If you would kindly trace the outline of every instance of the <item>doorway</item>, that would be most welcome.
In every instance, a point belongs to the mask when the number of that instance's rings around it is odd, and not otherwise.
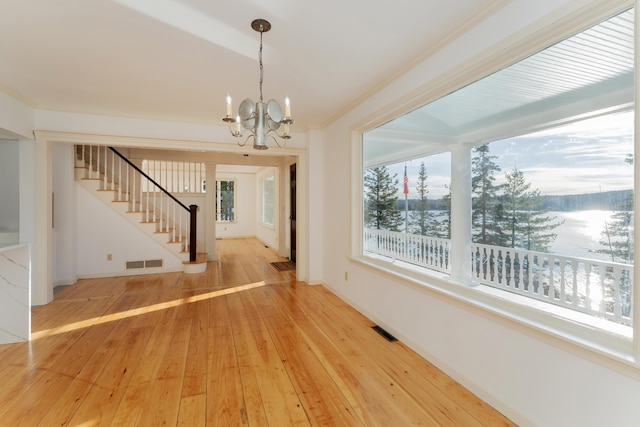
[[[296,163],[290,165],[290,213],[290,246],[291,250],[290,257],[290,261],[294,263],[296,262]]]

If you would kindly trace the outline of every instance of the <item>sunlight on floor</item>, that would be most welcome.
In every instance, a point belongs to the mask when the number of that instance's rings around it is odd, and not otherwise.
[[[140,315],[196,302],[217,297],[231,294],[260,287],[267,284],[263,281],[253,283],[192,296],[156,304],[150,306],[137,308],[117,313],[110,314],[67,324],[59,327],[41,331],[33,332],[31,338],[33,341],[44,337],[66,333],[76,330]]]

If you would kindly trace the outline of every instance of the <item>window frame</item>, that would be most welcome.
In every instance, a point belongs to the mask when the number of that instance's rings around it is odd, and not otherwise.
[[[520,303],[511,298],[499,298],[482,285],[478,286],[453,275],[416,268],[401,267],[396,263],[363,255],[363,148],[363,134],[404,114],[438,99],[456,90],[483,78],[552,45],[637,5],[630,1],[619,1],[614,4],[598,4],[555,22],[552,27],[543,28],[500,51],[498,49],[484,57],[460,66],[458,70],[431,82],[429,88],[400,100],[394,100],[396,108],[383,111],[352,127],[351,136],[351,245],[350,260],[375,272],[391,275],[400,282],[436,294],[461,307],[538,338],[544,341],[629,376],[640,379],[640,268],[634,268],[633,315],[633,334],[630,340],[584,325]],[[635,98],[640,100],[640,69],[638,57],[640,17],[636,16],[634,42],[636,49],[634,87]],[[640,142],[640,109],[636,102],[634,108],[634,157],[638,159]],[[634,172],[636,177],[640,176],[640,162],[634,162]],[[637,237],[640,221],[635,214],[634,222]],[[634,206],[637,213],[640,197],[635,197]],[[638,265],[639,253],[635,251],[634,266]],[[456,153],[452,149],[452,160]]]

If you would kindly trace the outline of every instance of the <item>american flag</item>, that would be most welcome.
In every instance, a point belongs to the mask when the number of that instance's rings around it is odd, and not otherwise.
[[[407,168],[405,164],[404,171],[404,194],[407,195],[409,194],[409,187],[408,183]]]

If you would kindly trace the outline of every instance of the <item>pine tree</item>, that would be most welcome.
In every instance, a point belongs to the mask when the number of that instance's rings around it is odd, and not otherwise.
[[[427,196],[429,191],[427,182],[428,174],[424,162],[422,162],[420,166],[416,188],[418,197],[417,200],[417,207],[414,203],[415,208],[409,213],[409,233],[425,236],[435,236],[437,232],[434,228],[434,218],[433,213],[429,211],[429,202]]]
[[[497,239],[498,229],[494,220],[495,210],[495,201],[501,186],[495,184],[495,173],[500,171],[500,167],[495,162],[496,156],[489,155],[489,145],[485,144],[474,149],[475,156],[472,160],[472,195],[473,193],[472,208],[473,242],[487,244],[495,244]]]
[[[400,227],[404,223],[401,213],[397,208],[397,190],[399,182],[396,173],[392,178],[386,166],[382,166],[369,169],[365,171],[363,183],[365,192],[364,222],[366,227],[370,228],[394,231],[400,231]]]
[[[633,195],[630,195],[625,202],[616,207],[616,211],[612,216],[612,221],[609,223],[605,223],[605,228],[602,233],[603,239],[599,242],[605,248],[597,251],[597,252],[610,255],[612,262],[633,263],[634,252],[633,229],[633,218],[634,212]],[[633,154],[628,154],[625,158],[624,162],[633,166]]]
[[[617,211],[612,216],[612,222],[605,222],[605,226],[602,232],[603,239],[599,242],[604,248],[596,252],[606,254],[610,256],[612,262],[616,262],[628,264],[633,264],[634,254],[634,202],[632,193],[626,200],[617,207]],[[616,299],[619,297],[622,314],[624,316],[630,316],[632,309],[632,291],[633,287],[632,280],[629,270],[623,270],[617,286],[613,285],[608,285],[605,291],[605,297],[607,304],[615,304]],[[632,154],[628,154],[625,159],[626,163],[633,165],[634,158]],[[609,282],[613,280],[608,271],[606,276],[609,276]],[[620,293],[616,298],[616,292]]]
[[[531,184],[526,181],[522,172],[515,167],[505,174],[506,182],[504,186],[504,211],[501,220],[503,230],[508,230],[506,246],[516,248],[539,251],[548,251],[549,246],[555,239],[557,235],[551,231],[563,223],[555,221],[556,217],[546,216],[547,210],[542,209],[543,200],[538,189],[530,190]]]
[[[444,205],[445,209],[445,217],[438,221],[439,237],[447,239],[451,239],[451,188],[449,184],[448,189],[448,193],[442,197],[442,201]]]

